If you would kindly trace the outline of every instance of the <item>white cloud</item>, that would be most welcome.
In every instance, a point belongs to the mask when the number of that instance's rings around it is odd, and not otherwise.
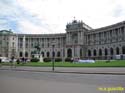
[[[102,27],[108,25],[121,21],[122,21],[125,19],[124,15],[125,15],[124,9],[125,11],[125,5],[124,7],[125,1],[123,0],[12,0],[13,2],[7,4],[6,7],[9,7],[5,9],[3,2],[1,3],[0,4],[1,5],[3,4],[2,9],[1,7],[2,11],[6,11],[4,15],[7,15],[7,13],[12,16],[10,17],[14,20],[16,19],[17,27],[20,32],[29,33],[60,33],[65,32],[65,26],[67,22],[71,22],[72,21],[74,16],[77,18],[75,19],[81,20],[90,26],[94,28]],[[5,0],[7,3],[7,1],[11,2],[9,0]],[[12,18],[13,15],[14,18]]]
[[[49,30],[45,29],[46,28],[40,27],[38,26],[33,24],[30,22],[26,20],[23,20],[19,22],[20,25],[19,26],[20,28],[19,29],[22,33],[31,34],[40,34],[45,33],[43,32],[49,33]]]

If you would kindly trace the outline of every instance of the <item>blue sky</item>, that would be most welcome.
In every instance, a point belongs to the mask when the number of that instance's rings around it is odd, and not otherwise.
[[[125,0],[0,0],[0,12],[1,10],[0,17],[0,30],[7,29],[12,29],[13,32],[18,33],[38,34],[58,33],[65,33],[65,27],[67,23],[68,22],[72,22],[74,15],[77,20],[81,20],[93,28],[97,28],[105,26],[119,22],[125,20]]]

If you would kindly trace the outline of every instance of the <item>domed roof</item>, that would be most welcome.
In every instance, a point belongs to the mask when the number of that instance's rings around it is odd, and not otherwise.
[[[12,34],[14,32],[6,30],[2,30],[1,29],[0,34]]]

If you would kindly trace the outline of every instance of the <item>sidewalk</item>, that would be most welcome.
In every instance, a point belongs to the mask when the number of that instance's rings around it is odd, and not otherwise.
[[[7,70],[20,71],[24,71],[39,72],[46,72],[59,73],[68,73],[83,74],[104,74],[119,75],[125,75],[125,68],[123,67],[110,67],[106,68],[104,67],[100,67],[94,68],[96,67],[92,68],[87,68],[73,67],[55,67],[55,71],[54,72],[52,71],[52,67],[33,67],[19,66],[15,68],[14,67],[12,68],[9,66],[2,66],[1,68],[0,66],[0,70]]]

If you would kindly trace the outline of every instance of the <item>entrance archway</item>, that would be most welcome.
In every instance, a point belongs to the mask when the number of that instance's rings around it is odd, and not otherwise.
[[[93,55],[96,56],[96,50],[94,48]]]
[[[90,58],[91,54],[91,50],[88,50],[88,55]]]
[[[80,52],[80,57],[82,57],[83,56],[82,49],[81,47]]]
[[[108,54],[108,51],[106,47],[105,49],[105,56],[109,55]]]
[[[67,57],[72,57],[72,49],[68,49],[67,52]]]
[[[113,55],[114,53],[113,48],[110,48],[110,54]]]
[[[123,46],[122,49],[122,54],[125,54],[125,46]]]
[[[119,48],[117,46],[116,50],[116,54],[119,55]]]
[[[103,50],[99,49],[99,56],[102,56],[102,51]]]

